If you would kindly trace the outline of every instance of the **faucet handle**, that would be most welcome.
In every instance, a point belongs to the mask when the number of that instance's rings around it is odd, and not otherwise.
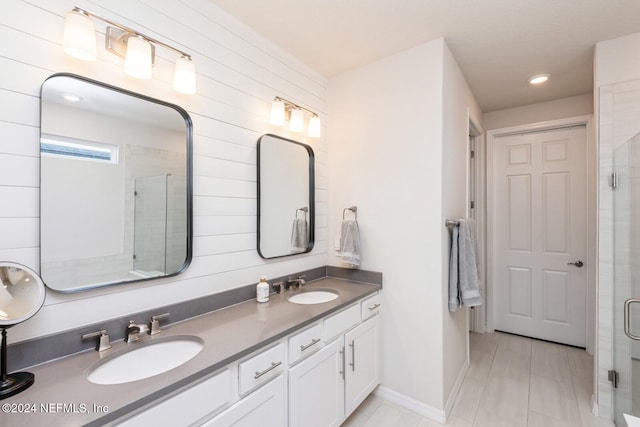
[[[150,335],[154,335],[159,333],[163,331],[160,328],[160,320],[162,320],[169,317],[170,313],[163,313],[165,314],[156,315],[151,317],[151,324]]]
[[[83,335],[82,336],[82,340],[91,339],[89,338],[99,337],[95,350],[101,352],[111,348],[110,341],[109,337],[106,330],[101,330]]]
[[[272,286],[275,292],[279,294],[280,294],[284,293],[285,289],[285,288],[282,281],[274,283],[273,282]]]

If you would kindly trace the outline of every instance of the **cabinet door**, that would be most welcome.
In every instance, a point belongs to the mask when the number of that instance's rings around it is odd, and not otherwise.
[[[346,416],[352,413],[365,399],[375,388],[379,383],[379,367],[380,363],[379,350],[378,320],[379,316],[376,315],[351,331],[345,335],[345,350],[347,362],[346,368],[346,389],[345,393]]]
[[[282,427],[286,425],[285,399],[285,383],[283,375],[280,376],[252,393],[237,403],[203,425],[205,427],[253,427],[257,426],[264,427]]]
[[[343,376],[344,356],[343,340],[336,340],[316,353],[289,370],[289,427],[338,427],[344,419],[344,380]]]

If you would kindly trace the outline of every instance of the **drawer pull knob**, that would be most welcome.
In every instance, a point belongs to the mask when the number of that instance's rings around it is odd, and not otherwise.
[[[280,361],[278,362],[272,362],[270,367],[265,370],[261,372],[260,371],[256,371],[254,378],[254,379],[258,379],[276,368],[282,364],[282,362]]]
[[[312,340],[309,344],[305,345],[300,345],[300,351],[304,351],[308,349],[316,344],[321,341],[319,338],[317,339],[312,339]]]
[[[379,303],[377,303],[373,305],[368,307],[369,310],[371,311],[375,310],[381,306],[381,304]]]

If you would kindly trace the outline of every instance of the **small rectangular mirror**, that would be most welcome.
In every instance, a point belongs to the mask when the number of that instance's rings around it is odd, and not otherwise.
[[[98,287],[175,275],[186,269],[191,260],[192,174],[191,160],[192,126],[188,113],[178,106],[71,74],[55,74],[43,83],[41,93],[41,189],[40,198],[41,243],[40,248],[41,276],[48,287],[61,292],[75,292]]]
[[[315,212],[314,154],[312,148],[308,145],[270,134],[266,134],[259,139],[257,148],[258,182],[258,236],[257,245],[260,256],[268,259],[310,252],[314,244]]]

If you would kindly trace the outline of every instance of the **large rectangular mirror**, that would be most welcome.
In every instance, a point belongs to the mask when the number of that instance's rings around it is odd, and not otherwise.
[[[41,139],[40,248],[41,276],[48,287],[61,292],[74,292],[98,287],[175,275],[187,268],[191,260],[192,174],[192,125],[188,114],[180,107],[71,74],[56,74],[45,80],[41,90]]]
[[[259,139],[257,148],[258,170],[258,238],[257,245],[259,254],[264,258],[275,258],[308,252],[312,250],[314,243],[315,213],[314,154],[311,146],[267,133]]]

